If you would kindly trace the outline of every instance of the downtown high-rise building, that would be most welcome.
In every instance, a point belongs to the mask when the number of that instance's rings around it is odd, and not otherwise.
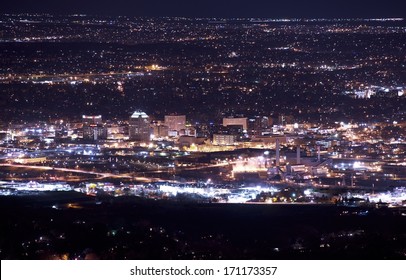
[[[164,120],[165,124],[168,128],[169,131],[175,131],[180,132],[181,130],[185,130],[186,126],[186,116],[184,115],[166,115]]]
[[[131,140],[145,142],[150,142],[151,130],[149,118],[149,117],[145,112],[139,111],[135,111],[131,116],[129,120],[129,139]]]
[[[82,116],[83,130],[83,139],[88,140],[96,141],[98,140],[107,139],[107,129],[104,125],[101,115],[97,115],[93,116],[84,115]]]

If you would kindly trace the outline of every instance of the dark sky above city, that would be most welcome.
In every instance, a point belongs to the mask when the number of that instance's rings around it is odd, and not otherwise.
[[[19,1],[5,1],[0,9],[3,13],[16,12],[30,12],[67,14],[78,13],[112,15],[157,16],[215,17],[257,17],[280,18],[349,18],[360,17],[364,18],[381,17],[404,17],[406,9],[406,0],[400,0],[287,0],[276,1],[272,0],[57,0],[40,0],[36,1],[30,0],[23,0]]]

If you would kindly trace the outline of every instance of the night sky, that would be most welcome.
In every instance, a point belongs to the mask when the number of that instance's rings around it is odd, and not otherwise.
[[[267,0],[57,0],[40,0],[36,1],[30,0],[21,1],[5,1],[0,9],[1,13],[20,12],[28,12],[68,14],[79,13],[109,15],[154,16],[175,16],[198,17],[256,17],[279,18],[351,18],[358,17],[362,18],[385,17],[403,17],[406,13],[406,0],[286,0],[279,1]]]

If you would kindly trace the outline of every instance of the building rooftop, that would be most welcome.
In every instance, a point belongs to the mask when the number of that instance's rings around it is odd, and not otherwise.
[[[135,111],[131,116],[130,118],[147,118],[149,117],[145,112],[139,111]]]

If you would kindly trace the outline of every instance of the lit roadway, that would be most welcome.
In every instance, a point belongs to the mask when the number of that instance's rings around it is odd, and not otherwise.
[[[6,167],[23,168],[37,170],[41,170],[45,171],[48,170],[52,171],[69,172],[75,173],[86,174],[97,175],[101,179],[105,178],[132,179],[138,181],[147,183],[159,181],[162,181],[162,178],[156,177],[152,177],[134,176],[127,174],[116,174],[104,172],[98,172],[85,170],[81,169],[77,169],[63,168],[47,166],[24,165],[18,164],[0,164],[0,167]],[[178,183],[177,181],[173,180],[164,180],[167,182]],[[150,173],[148,172],[141,172],[144,173]]]
[[[236,161],[232,161],[222,162],[214,164],[202,166],[194,167],[190,167],[182,168],[182,170],[197,170],[209,168],[220,167],[229,166],[238,162],[237,159]]]
[[[101,177],[102,178],[112,178],[133,179],[138,181],[147,182],[151,182],[158,178],[135,177],[125,174],[118,174],[106,173],[90,171],[86,170],[76,169],[62,168],[46,166],[25,165],[15,164],[0,164],[1,167],[7,167],[22,168],[38,170],[48,170],[53,171],[68,172],[86,174],[96,175]]]
[[[146,183],[150,182],[161,181],[163,178],[155,177],[134,176],[127,174],[116,174],[105,172],[98,172],[81,169],[62,168],[58,167],[44,166],[29,165],[13,164],[0,164],[0,167],[6,167],[23,168],[35,170],[52,171],[67,172],[85,174],[95,175],[102,179],[105,178],[131,179],[142,182],[146,182]],[[224,166],[228,166],[234,162],[223,162],[215,164],[203,166],[195,167],[178,168],[184,170],[198,170],[203,169]],[[140,173],[163,173],[166,171],[159,170],[161,171],[139,172]],[[164,180],[168,182],[172,182],[176,183],[178,181],[168,180]]]
[[[141,72],[124,71],[120,72],[113,72],[91,73],[78,73],[76,74],[72,73],[50,74],[36,74],[26,75],[4,76],[3,75],[2,80],[19,80],[23,81],[28,80],[34,80],[44,78],[42,79],[64,78],[64,79],[68,78],[68,81],[77,81],[74,79],[70,79],[75,77],[84,79],[84,78],[113,76],[132,75],[136,75],[139,73],[143,73]]]
[[[219,167],[230,166],[233,164],[237,163],[239,161],[235,160],[237,161],[231,161],[223,162],[207,165],[191,167],[185,167],[179,166],[175,168],[178,170],[184,171],[186,170],[190,171],[191,170],[199,170],[212,168]],[[152,171],[140,172],[141,173],[159,173],[170,172],[171,170],[171,168],[169,168],[165,170],[156,170]]]

